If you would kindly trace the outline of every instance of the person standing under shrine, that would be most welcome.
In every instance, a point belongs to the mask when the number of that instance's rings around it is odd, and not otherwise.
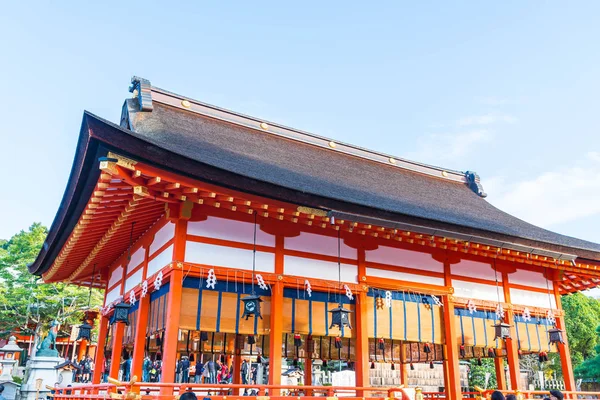
[[[181,375],[181,382],[184,383],[189,383],[189,374],[190,364],[189,359],[187,356],[183,356],[180,363],[182,377]]]
[[[195,367],[195,383],[203,383],[202,379],[204,375],[204,365],[201,360],[199,356],[198,356],[196,360]]]
[[[176,361],[175,370],[175,383],[180,383],[181,381],[181,362],[178,358]]]
[[[216,383],[217,367],[216,363],[211,359],[206,363],[206,368],[208,372],[209,379],[209,383],[213,384]]]
[[[145,382],[149,382],[150,378],[150,371],[152,367],[152,361],[151,361],[149,356],[147,354],[145,358],[144,357],[142,376],[142,381]]]
[[[131,358],[130,360],[129,354],[125,354],[125,359],[122,365],[122,381],[127,382],[131,381],[130,380]]]
[[[246,359],[245,358],[242,362],[241,369],[241,378],[243,386],[248,384],[249,369],[249,365]]]

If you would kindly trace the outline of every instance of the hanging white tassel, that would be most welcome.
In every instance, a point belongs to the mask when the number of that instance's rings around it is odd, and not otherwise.
[[[307,280],[305,280],[304,284],[306,293],[307,293],[309,297],[312,297],[312,290],[310,282]]]
[[[467,308],[468,308],[470,314],[472,314],[477,311],[477,308],[475,302],[472,300],[468,300],[467,304]]]
[[[392,306],[392,295],[391,291],[386,291],[385,294],[385,304],[387,308],[391,308]]]
[[[268,287],[265,282],[263,278],[260,274],[257,274],[256,276],[256,280],[259,287],[260,288],[263,290],[268,290]]]
[[[136,301],[137,301],[136,299],[135,292],[132,290],[129,295],[129,302],[132,306],[135,305]]]
[[[523,309],[522,319],[524,322],[528,322],[531,321],[531,313],[528,307],[525,307],[524,311]]]
[[[162,271],[160,271],[154,280],[154,286],[155,290],[159,290],[161,288],[163,277]]]
[[[500,304],[498,304],[496,310],[496,315],[497,319],[502,319],[505,317],[505,313],[502,305]]]
[[[353,295],[351,289],[346,285],[343,286],[346,292],[346,296],[349,300],[353,300]]]
[[[443,304],[437,296],[433,295],[431,296],[434,303],[438,306],[443,307]]]
[[[548,310],[546,315],[548,323],[551,325],[553,325],[556,323],[556,319],[552,310],[550,310],[552,309]]]
[[[141,298],[143,298],[147,295],[148,291],[148,282],[149,281],[145,280],[144,281],[142,284],[141,294]]]
[[[208,275],[206,281],[206,287],[209,289],[215,289],[215,286],[217,282],[217,279],[213,268],[208,271]]]

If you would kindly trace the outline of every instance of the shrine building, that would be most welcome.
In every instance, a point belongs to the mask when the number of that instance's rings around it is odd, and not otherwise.
[[[518,359],[527,354],[559,353],[567,391],[576,391],[560,296],[599,286],[600,245],[535,227],[490,205],[477,173],[450,170],[379,153],[196,101],[152,86],[148,80],[134,77],[118,125],[85,111],[70,177],[49,234],[30,272],[49,282],[65,282],[105,290],[104,306],[96,323],[99,331],[94,383],[99,383],[105,358],[111,378],[119,378],[122,361],[131,358],[131,375],[143,376],[144,357],[161,363],[160,383],[182,381],[177,368],[178,360],[219,361],[233,369],[233,384],[239,384],[243,359],[258,370],[255,385],[270,385],[272,396],[282,392],[290,371],[302,371],[304,387],[345,385],[359,388],[428,385],[420,378],[408,379],[417,366],[443,371],[438,391],[451,399],[460,399],[467,389],[461,365],[470,359],[493,358],[499,389],[523,390]]]

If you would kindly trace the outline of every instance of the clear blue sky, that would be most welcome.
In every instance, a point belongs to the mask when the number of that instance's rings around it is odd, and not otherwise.
[[[600,2],[436,2],[299,2],[295,7],[285,2],[192,2],[177,6],[178,2],[5,2],[0,13],[0,81],[0,125],[2,185],[0,189],[0,238],[7,238],[36,220],[50,225],[61,199],[69,174],[83,109],[117,122],[132,74],[149,78],[154,85],[200,100],[373,149],[450,168],[477,171],[492,203],[526,220],[560,232],[600,243],[600,51]]]

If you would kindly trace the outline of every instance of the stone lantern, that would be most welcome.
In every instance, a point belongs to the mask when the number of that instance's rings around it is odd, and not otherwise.
[[[0,360],[0,364],[2,365],[2,375],[0,375],[0,382],[13,381],[12,374],[14,368],[17,363],[17,361],[15,357],[15,353],[20,352],[21,348],[16,344],[16,340],[15,336],[11,336],[8,343],[0,349],[0,351],[4,352],[4,359]]]

